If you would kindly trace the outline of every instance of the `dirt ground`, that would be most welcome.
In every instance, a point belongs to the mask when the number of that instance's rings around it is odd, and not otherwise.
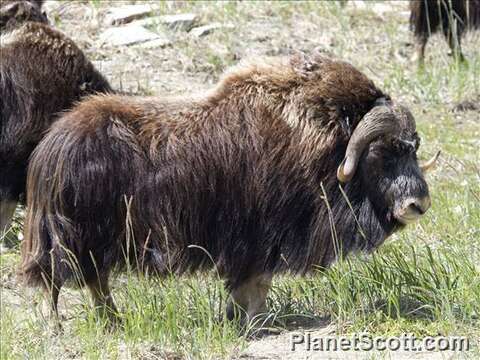
[[[105,22],[105,18],[111,8],[134,3],[136,1],[103,1],[90,3],[78,1],[47,1],[46,8],[50,18],[56,20],[56,25],[74,39],[96,65],[109,79],[116,88],[140,94],[179,94],[195,92],[201,92],[214,84],[225,68],[245,58],[264,56],[276,56],[289,54],[295,51],[309,51],[317,47],[326,53],[335,53],[338,40],[335,35],[337,27],[329,26],[330,19],[322,19],[321,34],[314,18],[306,18],[302,13],[294,14],[295,9],[285,8],[285,15],[275,10],[269,12],[268,5],[259,7],[259,14],[255,14],[255,8],[246,3],[241,10],[230,10],[219,5],[211,6],[208,1],[193,3],[179,1],[166,3],[158,10],[163,13],[175,13],[192,12],[200,16],[195,25],[203,25],[216,21],[235,26],[215,31],[209,35],[197,38],[184,31],[173,31],[160,25],[152,30],[166,36],[173,43],[162,48],[145,49],[140,45],[111,47],[102,45],[100,38],[101,32],[109,27]],[[395,55],[405,62],[411,45],[406,22],[408,14],[406,1],[396,1],[383,6],[380,13],[367,12],[373,23],[386,21],[387,17],[394,16],[403,20],[400,30],[404,33],[405,47]],[[366,12],[365,8],[353,2],[346,9],[351,14]],[[344,40],[349,46],[363,47],[368,44],[353,43],[353,38]],[[152,1],[138,1],[136,3],[149,3],[154,7],[160,2]],[[360,59],[354,59],[357,64],[365,63]],[[381,41],[378,34],[372,41]]]

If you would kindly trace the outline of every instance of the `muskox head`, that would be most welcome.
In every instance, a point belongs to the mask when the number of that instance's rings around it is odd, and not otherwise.
[[[25,22],[29,21],[45,23],[49,22],[44,12],[42,12],[41,7],[44,0],[15,0],[3,1],[0,7],[0,31],[6,30],[10,30],[17,27]]]
[[[425,213],[429,208],[431,204],[428,187],[424,177],[424,172],[434,164],[438,154],[424,166],[419,165],[417,159],[417,151],[420,143],[420,139],[416,131],[414,118],[407,108],[382,98],[377,101],[372,109],[363,118],[355,129],[349,141],[344,159],[338,168],[337,177],[343,184],[349,182],[355,177],[361,183],[361,187],[366,190],[374,208],[378,211],[385,214],[387,218],[400,226],[413,222]]]

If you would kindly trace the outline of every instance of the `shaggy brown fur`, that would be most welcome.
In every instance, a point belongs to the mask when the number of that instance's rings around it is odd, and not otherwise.
[[[55,290],[54,299],[64,282],[79,275],[98,300],[98,288],[110,300],[106,279],[111,271],[129,262],[144,271],[182,273],[216,266],[237,303],[247,308],[250,316],[265,309],[265,297],[273,274],[287,272],[302,274],[317,266],[327,266],[340,256],[356,250],[373,250],[401,225],[392,215],[393,199],[400,201],[409,196],[428,196],[428,190],[416,162],[414,145],[418,144],[412,115],[396,118],[396,138],[375,139],[364,157],[356,176],[344,187],[350,206],[340,191],[335,171],[342,160],[351,134],[362,119],[384,95],[371,81],[349,64],[316,55],[243,64],[234,69],[206,96],[170,98],[142,98],[115,96],[95,96],[83,102],[57,122],[35,151],[29,168],[28,187],[28,210],[22,254],[21,272],[28,283],[40,285],[45,277]]]
[[[27,168],[29,156],[52,122],[56,120],[62,111],[71,108],[73,104],[84,96],[98,92],[107,92],[111,90],[109,84],[84,55],[74,42],[60,32],[53,29],[46,24],[27,21],[21,25],[17,22],[14,29],[1,33],[0,90],[0,233],[7,227],[16,203],[20,200],[25,190]]]
[[[410,5],[411,15],[410,20],[410,24],[416,39],[416,56],[420,62],[423,62],[426,44],[430,35],[438,31],[442,31],[453,53],[464,59],[461,48],[461,36],[467,28],[476,28],[480,27],[480,0],[411,0]]]
[[[9,31],[20,26],[28,21],[44,23],[48,23],[48,19],[44,12],[42,12],[41,8],[44,1],[42,0],[2,0],[0,4],[0,34],[6,31]]]

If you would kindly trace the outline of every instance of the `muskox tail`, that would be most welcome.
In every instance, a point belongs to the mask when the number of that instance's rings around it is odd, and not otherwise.
[[[20,275],[27,285],[47,285],[49,280],[60,286],[71,277],[73,268],[70,264],[69,253],[72,249],[77,235],[67,216],[64,215],[62,188],[68,183],[68,179],[61,176],[63,158],[62,147],[60,143],[62,137],[47,136],[33,154],[30,162],[27,183],[27,212],[25,222],[24,240],[22,244],[21,255]]]
[[[135,138],[121,122],[110,121],[109,117],[94,119],[95,102],[102,103],[104,97],[99,96],[85,102],[56,122],[35,150],[30,160],[27,182],[27,213],[25,223],[25,238],[22,245],[20,275],[27,285],[42,285],[47,280],[60,287],[66,280],[73,280],[82,285],[96,279],[100,275],[126,263],[125,250],[127,204],[133,193],[133,184],[137,175],[142,173],[142,158],[135,146]]]

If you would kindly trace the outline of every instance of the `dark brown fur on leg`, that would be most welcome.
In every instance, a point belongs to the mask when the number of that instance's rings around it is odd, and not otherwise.
[[[252,277],[236,288],[232,290],[230,300],[227,306],[227,318],[231,320],[237,317],[239,314],[243,315],[242,320],[249,321],[259,315],[267,312],[266,297],[271,286],[272,275],[264,274],[262,275]]]
[[[117,309],[114,303],[109,285],[109,273],[105,274],[101,274],[94,280],[88,283],[87,285],[89,289],[96,309],[98,313],[101,318],[107,318],[111,325],[115,324],[117,320]]]
[[[420,37],[422,38],[417,38],[415,41],[415,51],[413,55],[411,60],[414,62],[418,62],[419,66],[423,66],[424,62],[426,43],[427,45],[428,38],[424,37]]]
[[[60,320],[58,309],[58,301],[60,292],[62,285],[53,281],[49,280],[44,277],[44,285],[46,308],[47,318],[51,324],[54,330],[60,332],[62,331],[62,326]]]
[[[462,62],[466,61],[462,51],[461,46],[461,36],[457,33],[455,33],[449,32],[446,36],[447,41],[450,49],[450,51],[449,55],[453,56],[460,61]]]

